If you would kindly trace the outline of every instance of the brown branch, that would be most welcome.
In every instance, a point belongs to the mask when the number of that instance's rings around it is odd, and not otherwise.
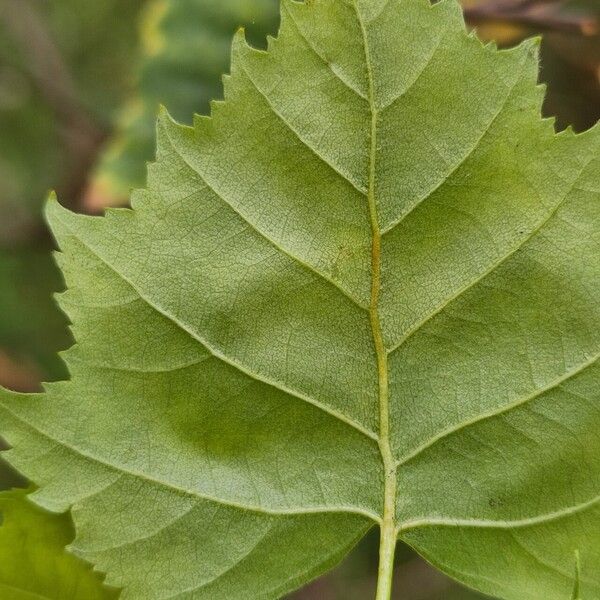
[[[561,12],[562,1],[525,0],[521,2],[490,2],[465,8],[465,16],[468,23],[474,26],[492,23],[501,23],[524,27],[542,32],[550,32],[573,33],[585,36],[600,34],[600,24],[597,18],[585,15]]]
[[[40,382],[42,378],[41,374],[33,365],[22,359],[18,360],[12,359],[0,346],[0,385],[8,389],[21,392],[36,392],[41,391]]]

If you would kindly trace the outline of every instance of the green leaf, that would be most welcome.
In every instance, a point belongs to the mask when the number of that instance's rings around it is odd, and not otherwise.
[[[142,28],[143,56],[136,93],[122,111],[119,127],[104,152],[88,193],[88,203],[93,206],[123,204],[132,188],[145,185],[146,162],[154,158],[156,144],[155,123],[159,105],[165,105],[172,115],[184,122],[190,122],[193,113],[208,113],[210,101],[222,96],[221,74],[228,68],[232,35],[239,26],[247,26],[249,40],[264,46],[266,34],[275,32],[278,19],[278,0],[155,0],[147,7],[147,15]]]
[[[63,253],[59,258],[70,289],[60,298],[79,344],[65,354],[73,380],[49,385],[45,395],[1,394],[1,432],[13,447],[8,459],[41,487],[33,497],[44,506],[59,511],[72,505],[77,534],[73,548],[101,569],[126,598],[277,598],[333,565],[371,525],[382,525],[379,600],[388,599],[396,534],[453,577],[484,592],[512,600],[563,600],[573,592],[573,550],[581,553],[581,596],[594,599],[600,588],[600,465],[598,359],[600,348],[600,131],[554,134],[552,122],[538,117],[544,91],[537,86],[536,41],[502,53],[466,34],[459,7],[449,0],[430,7],[424,0],[314,0],[306,4],[282,3],[282,31],[267,53],[251,49],[239,35],[234,41],[232,73],[225,83],[225,102],[214,105],[212,118],[197,117],[193,128],[180,126],[162,114],[158,128],[159,161],[149,169],[148,189],[134,193],[131,209],[109,210],[104,218],[73,215],[52,201],[47,212]]]
[[[0,491],[0,595],[5,600],[51,599],[56,600],[104,600],[117,598],[118,593],[103,586],[99,574],[92,571],[90,566],[65,551],[64,547],[73,539],[73,526],[68,514],[54,515],[37,507],[27,499],[26,490]]]

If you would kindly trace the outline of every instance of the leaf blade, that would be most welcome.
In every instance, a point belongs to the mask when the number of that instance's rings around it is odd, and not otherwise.
[[[217,597],[274,597],[333,563],[371,525],[381,521],[450,574],[480,589],[511,599],[538,592],[532,582],[545,581],[545,596],[557,599],[572,591],[573,577],[556,568],[576,547],[582,551],[582,582],[594,588],[599,558],[594,552],[599,465],[597,394],[600,313],[595,296],[600,275],[598,133],[554,135],[551,124],[538,119],[541,94],[535,87],[536,57],[530,44],[501,54],[467,36],[453,1],[430,6],[419,0],[347,3],[320,0],[304,5],[287,2],[280,37],[264,54],[236,39],[224,103],[215,104],[212,118],[197,118],[193,128],[180,127],[164,116],[159,123],[159,161],[150,168],[148,190],[135,193],[131,210],[108,211],[105,218],[79,217],[52,205],[48,212],[63,253],[61,260],[69,288],[61,302],[73,322],[78,345],[66,354],[73,382],[50,385],[44,398],[1,395],[4,433],[13,444],[12,461],[42,485],[36,499],[54,507],[72,503],[80,531],[79,546],[133,598],[212,594]],[[273,551],[278,563],[260,570],[282,530],[299,537],[296,549]],[[481,550],[481,565],[466,564],[461,542]],[[540,548],[553,535],[559,540],[549,561],[540,559]],[[389,458],[398,463],[398,490],[390,488]],[[515,551],[510,562],[497,553],[504,543]],[[62,467],[68,461],[77,483],[66,482]],[[396,515],[382,510],[396,493]],[[433,35],[415,38],[414,22]],[[54,441],[34,436],[35,428],[49,431]],[[406,69],[397,71],[391,57],[398,54]],[[114,527],[126,514],[128,527]],[[149,560],[158,567],[148,579]],[[189,559],[202,552],[200,565]]]

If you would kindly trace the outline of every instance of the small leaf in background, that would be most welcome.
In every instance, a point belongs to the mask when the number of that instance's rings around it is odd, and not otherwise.
[[[100,575],[92,571],[91,566],[66,552],[65,546],[71,542],[74,534],[70,515],[59,515],[46,512],[29,501],[25,490],[0,491],[0,596],[4,600],[24,600],[30,598],[42,598],[50,600],[102,600],[117,599],[118,592],[103,586]]]

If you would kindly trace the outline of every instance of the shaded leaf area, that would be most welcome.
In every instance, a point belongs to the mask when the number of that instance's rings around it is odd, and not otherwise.
[[[69,514],[59,515],[44,511],[28,500],[26,490],[0,491],[0,594],[4,600],[24,600],[32,598],[41,598],[51,600],[105,600],[118,598],[118,592],[103,586],[101,576],[91,570],[91,566],[67,553],[64,547],[72,541],[74,534]]]
[[[250,41],[261,48],[265,45],[266,35],[275,33],[279,19],[278,0],[257,0],[253,2],[241,0],[156,0],[149,5],[142,30],[143,57],[138,78],[136,94],[123,109],[118,130],[106,148],[87,194],[86,205],[91,209],[100,209],[105,206],[126,203],[130,190],[144,185],[146,177],[146,162],[154,158],[156,143],[156,119],[159,105],[165,105],[173,116],[183,122],[190,122],[194,113],[208,113],[209,102],[222,97],[221,75],[229,69],[231,39],[236,29],[244,26]]]
[[[132,209],[108,210],[105,218],[77,216],[52,202],[47,212],[62,251],[60,261],[69,289],[61,298],[78,343],[64,355],[73,380],[49,385],[44,395],[0,392],[0,431],[12,446],[7,458],[41,487],[32,496],[38,504],[61,512],[72,505],[77,534],[72,548],[98,566],[126,598],[277,598],[333,566],[381,517],[390,473],[383,470],[380,442],[390,443],[396,465],[395,516],[399,537],[456,579],[493,595],[515,600],[570,597],[578,577],[582,597],[595,597],[600,585],[598,393],[600,242],[600,132],[554,134],[552,122],[541,120],[535,44],[500,53],[466,34],[459,6],[449,0],[431,7],[423,0],[314,1],[306,5],[284,2],[281,35],[263,54],[236,37],[224,103],[215,103],[212,118],[197,117],[192,127],[179,126],[164,114],[159,122],[158,162],[149,169],[148,189],[134,193]],[[374,319],[380,324],[389,397],[384,389],[373,342]],[[388,401],[390,433],[379,428]],[[375,253],[380,252],[381,270],[373,270]]]
[[[1,492],[15,488],[27,488],[28,482],[15,470],[5,461],[3,455],[0,455],[0,492]],[[4,451],[8,449],[8,447],[3,439],[0,437],[0,451]]]

